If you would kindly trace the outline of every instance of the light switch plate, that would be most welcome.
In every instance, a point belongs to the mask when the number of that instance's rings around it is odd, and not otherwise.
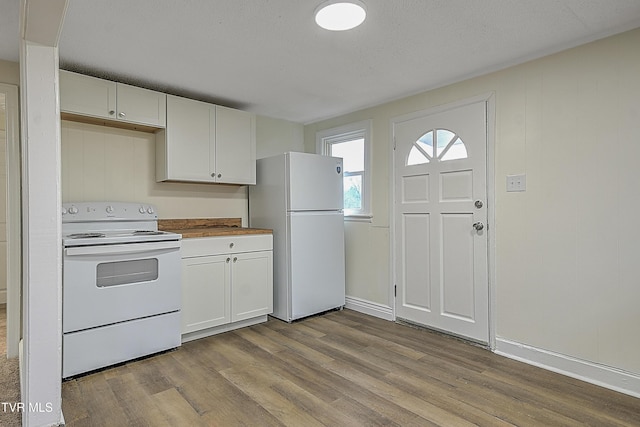
[[[526,191],[526,174],[520,174],[518,175],[507,175],[507,183],[506,192],[521,192]]]

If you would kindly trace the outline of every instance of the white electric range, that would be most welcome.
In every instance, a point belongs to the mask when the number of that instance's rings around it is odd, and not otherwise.
[[[63,203],[62,213],[63,255],[63,378],[69,377],[179,346],[181,342],[181,254],[181,235],[157,230],[158,217],[154,206],[148,204],[111,202]]]

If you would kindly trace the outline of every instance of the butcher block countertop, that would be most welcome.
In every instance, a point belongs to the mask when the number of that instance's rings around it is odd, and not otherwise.
[[[158,229],[164,231],[168,231],[181,234],[183,238],[194,238],[258,234],[272,234],[272,229],[264,229],[241,227],[242,223],[241,218],[199,218],[195,219],[158,219]]]

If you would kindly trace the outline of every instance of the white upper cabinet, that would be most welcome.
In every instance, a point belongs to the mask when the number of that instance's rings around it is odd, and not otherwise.
[[[60,94],[60,111],[109,119],[115,119],[116,101],[116,86],[115,82],[100,79],[70,72],[60,70],[59,74]]]
[[[166,124],[166,94],[150,90],[110,81],[61,70],[59,74],[60,88],[60,106],[61,112],[79,115],[163,128]]]
[[[166,130],[157,133],[156,164],[156,181],[179,181],[236,184],[255,184],[255,145],[255,114],[179,97],[167,95],[167,123]]]
[[[215,170],[217,179],[227,183],[246,184],[256,184],[256,160],[255,115],[250,113],[220,106],[216,106],[216,128],[215,137],[216,143]]]
[[[166,126],[166,94],[150,90],[124,84],[116,83],[116,92],[117,120],[143,124],[162,128]]]
[[[167,95],[167,126],[166,130],[157,134],[156,173],[158,181],[172,180],[179,181],[216,182],[211,166],[215,161],[215,106],[205,103],[184,98]]]

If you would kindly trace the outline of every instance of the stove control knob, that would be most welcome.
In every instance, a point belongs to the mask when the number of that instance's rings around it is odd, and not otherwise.
[[[79,212],[77,207],[73,206],[71,206],[68,210],[69,214],[71,214],[73,215],[78,213]]]
[[[148,207],[147,209],[147,213],[152,214],[154,213],[154,211],[152,207]]]
[[[139,209],[139,213],[144,214],[146,211],[144,207],[145,206],[141,206]]]
[[[114,209],[113,206],[110,205],[106,207],[106,212],[109,214],[113,213]]]

